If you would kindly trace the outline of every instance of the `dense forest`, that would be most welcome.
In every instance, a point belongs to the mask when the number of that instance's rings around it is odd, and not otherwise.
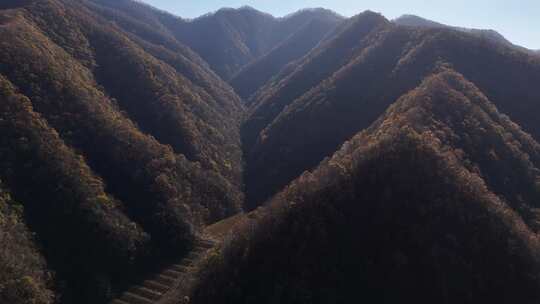
[[[307,169],[312,169],[325,157],[330,155],[346,140],[375,121],[397,98],[418,85],[424,77],[432,73],[440,66],[449,66],[464,75],[478,86],[500,110],[511,117],[536,139],[540,139],[540,128],[535,115],[540,109],[540,92],[535,84],[540,82],[540,60],[527,52],[471,34],[448,29],[419,28],[396,26],[377,13],[366,12],[353,18],[345,24],[339,34],[312,51],[269,83],[255,95],[248,119],[242,127],[245,155],[247,161],[246,176],[248,204],[253,208],[259,205]]]
[[[307,9],[278,18],[249,7],[222,9],[194,19],[184,19],[134,0],[6,0],[0,3],[0,270],[0,304],[106,304],[194,303],[350,303],[354,302],[407,303],[538,303],[540,299],[540,128],[540,58],[534,52],[515,45],[496,32],[448,26],[409,14],[392,21],[369,10],[348,19],[324,8]],[[171,282],[170,274],[179,273],[187,280]],[[138,288],[129,301],[119,296]],[[141,286],[149,276],[159,280]]]
[[[198,57],[171,58],[170,64],[146,51],[155,47],[142,35],[137,38],[93,12],[98,9],[93,3],[49,0],[33,2],[22,9],[2,11],[0,31],[1,119],[2,138],[0,165],[0,177],[11,191],[12,197],[23,205],[28,224],[41,244],[49,266],[56,274],[55,278],[62,303],[101,303],[131,277],[149,270],[157,260],[186,253],[201,226],[238,212],[242,206],[241,177],[241,153],[238,128],[243,106],[230,87],[218,78]],[[195,68],[187,77],[177,70]],[[220,92],[227,92],[232,98],[222,97]]]
[[[40,253],[35,241],[25,222],[23,214],[24,210],[22,205],[14,201],[10,193],[0,183],[0,241],[2,245],[2,250],[0,253],[0,269],[2,270],[0,274],[0,302],[5,303],[26,303],[47,304],[54,303],[54,295],[50,289],[51,285],[52,274],[47,270],[44,258]]]
[[[537,234],[540,217],[538,202],[540,175],[538,168],[538,154],[540,146],[507,118],[501,115],[477,88],[454,71],[443,71],[423,81],[419,87],[402,97],[373,125],[344,144],[334,156],[325,160],[312,173],[305,173],[271,200],[263,215],[239,226],[220,254],[208,259],[193,297],[195,303],[323,303],[375,302],[380,303],[535,303],[540,295],[540,244]],[[523,184],[501,184],[489,177],[512,178],[514,168],[522,171]],[[528,199],[513,191],[531,195]]]

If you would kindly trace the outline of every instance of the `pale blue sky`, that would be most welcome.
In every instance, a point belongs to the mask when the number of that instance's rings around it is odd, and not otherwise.
[[[490,28],[498,31],[511,41],[517,44],[534,49],[540,49],[540,0],[405,0],[251,0],[142,0],[154,6],[185,18],[193,18],[223,7],[237,7],[248,5],[262,11],[270,13],[275,16],[282,16],[302,8],[313,7],[322,7],[331,9],[345,16],[351,16],[368,9],[381,13],[391,20],[403,14],[414,14],[446,24],[466,27],[481,28]]]

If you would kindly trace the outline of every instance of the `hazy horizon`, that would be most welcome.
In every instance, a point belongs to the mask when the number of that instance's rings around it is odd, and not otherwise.
[[[513,43],[532,49],[540,49],[540,34],[533,30],[540,28],[540,19],[534,16],[540,16],[540,1],[529,0],[510,2],[502,0],[478,0],[474,1],[458,0],[448,2],[417,0],[411,0],[405,3],[392,0],[369,0],[358,2],[347,0],[301,0],[279,1],[249,0],[213,0],[185,1],[179,2],[171,0],[140,0],[146,3],[184,18],[195,18],[205,14],[214,12],[222,8],[238,8],[244,6],[249,6],[277,17],[281,17],[295,12],[301,9],[321,7],[332,10],[346,17],[350,17],[366,10],[371,10],[382,14],[389,19],[394,19],[402,15],[409,14],[415,15],[438,22],[454,26],[496,30]]]

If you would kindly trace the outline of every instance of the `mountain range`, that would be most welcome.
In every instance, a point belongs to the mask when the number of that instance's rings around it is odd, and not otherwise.
[[[495,30],[487,29],[474,29],[461,27],[451,26],[432,21],[415,15],[403,15],[393,20],[394,23],[405,26],[419,27],[432,28],[448,28],[473,34],[485,39],[491,40],[497,42],[518,48],[524,51],[534,53],[538,51],[528,49],[514,44],[508,40],[502,35]]]
[[[339,34],[313,50],[287,70],[276,77],[256,94],[248,118],[242,128],[247,161],[246,174],[248,202],[257,205],[298,176],[307,168],[311,169],[337,149],[341,143],[372,123],[399,97],[419,84],[422,80],[440,66],[449,66],[473,81],[492,101],[538,139],[540,129],[533,114],[540,110],[538,102],[540,92],[534,88],[534,83],[540,80],[540,62],[535,58],[508,45],[459,31],[448,29],[416,28],[397,26],[380,15],[370,12],[366,12],[352,18],[343,24]],[[501,82],[510,86],[500,86]]]
[[[358,302],[405,303],[461,302],[466,303],[534,303],[538,298],[539,241],[537,233],[539,228],[538,198],[540,194],[538,168],[540,145],[507,117],[501,114],[480,90],[460,74],[448,68],[442,68],[416,87],[399,98],[375,122],[343,144],[340,149],[311,172],[304,173],[270,201],[263,215],[239,226],[234,233],[235,238],[220,257],[211,259],[194,294],[195,303],[246,303],[255,298],[264,303],[345,303],[353,299]]]
[[[193,259],[200,238],[207,237],[208,227],[226,227],[223,240],[187,272],[191,279],[176,283],[163,299],[145,285],[128,300],[116,299],[114,304],[189,303],[330,303],[373,302],[392,303],[538,303],[540,299],[540,123],[540,56],[513,44],[495,31],[452,27],[408,14],[392,21],[369,10],[347,19],[327,9],[308,9],[278,18],[249,7],[224,9],[193,19],[185,19],[133,0],[5,0],[0,5],[0,238],[0,303],[66,304],[71,303],[107,303],[180,258]]]
[[[499,33],[493,30],[473,29],[466,28],[460,27],[450,26],[429,20],[418,16],[412,15],[403,15],[392,21],[399,25],[415,27],[436,28],[448,28],[473,34],[491,40],[505,44],[510,45],[514,45]]]

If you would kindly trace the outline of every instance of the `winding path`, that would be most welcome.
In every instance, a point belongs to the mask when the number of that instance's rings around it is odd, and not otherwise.
[[[226,237],[231,230],[238,224],[253,217],[255,213],[241,213],[225,219],[209,226],[205,228],[203,236],[196,241],[193,250],[184,258],[177,263],[170,265],[140,284],[132,287],[126,291],[118,298],[110,302],[110,304],[151,304],[182,303],[181,295],[186,294],[194,281],[194,275],[196,272],[196,265],[213,249],[218,247]],[[184,302],[189,303],[188,299]]]
[[[110,304],[155,304],[159,303],[169,292],[180,289],[183,285],[189,284],[192,279],[193,269],[197,262],[205,256],[208,251],[217,246],[218,242],[210,239],[199,239],[196,242],[193,250],[182,260],[175,264],[171,265],[141,284],[132,287],[121,295],[118,299],[113,300]]]

